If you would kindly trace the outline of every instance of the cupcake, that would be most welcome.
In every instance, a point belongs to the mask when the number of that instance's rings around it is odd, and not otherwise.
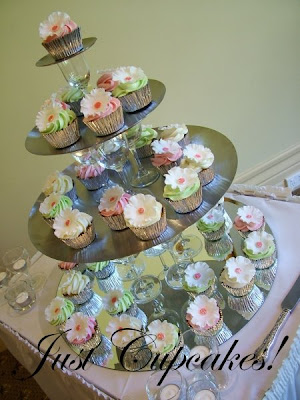
[[[124,209],[128,203],[131,196],[130,194],[124,192],[123,188],[117,185],[113,187],[106,190],[103,195],[100,201],[98,208],[100,214],[103,218],[106,224],[113,230],[122,230],[127,228],[127,226],[124,217]]]
[[[151,146],[154,152],[154,156],[151,160],[153,166],[157,167],[160,171],[163,176],[166,173],[172,168],[178,165],[182,154],[182,150],[180,146],[176,142],[169,140],[165,140],[161,139],[159,140],[154,140]]]
[[[53,193],[44,199],[44,200],[40,205],[39,210],[43,217],[46,222],[52,227],[54,222],[55,217],[61,213],[63,211],[67,209],[72,209],[73,202],[72,201],[69,197],[59,194],[55,193]]]
[[[71,110],[75,112],[76,116],[82,116],[82,114],[80,108],[80,103],[85,94],[83,90],[79,87],[75,87],[69,86],[60,91],[60,95],[61,99],[64,103],[68,104]]]
[[[133,112],[141,109],[145,107],[151,103],[152,97],[150,87],[148,83],[148,79],[142,69],[132,66],[122,67],[115,69],[112,73],[112,79],[114,82],[118,82],[118,84],[112,91],[112,95],[120,100],[122,104],[123,108],[125,112]]]
[[[88,351],[96,347],[100,344],[101,340],[101,333],[98,327],[96,319],[93,317],[87,316],[80,312],[77,312],[72,315],[70,319],[68,319],[65,326],[66,336],[69,343],[83,351]]]
[[[76,201],[77,197],[76,191],[73,180],[70,176],[63,174],[58,171],[55,171],[55,172],[48,176],[46,181],[42,190],[45,195],[48,196],[53,193],[64,195],[68,197],[74,202]]]
[[[188,168],[172,167],[165,176],[165,185],[163,195],[169,202],[178,213],[187,213],[193,211],[199,207],[202,201],[202,188],[197,174],[193,169]]]
[[[158,128],[159,132],[159,139],[170,140],[177,142],[179,145],[183,146],[187,144],[188,140],[186,136],[188,132],[188,129],[186,125],[182,124],[171,124],[166,126],[160,127]]]
[[[59,12],[54,12],[47,17],[49,18],[41,23],[40,22],[39,31],[40,36],[43,40],[42,44],[52,57],[56,60],[61,60],[77,53],[82,50],[83,46],[80,31],[80,29],[74,21],[73,22],[68,14],[57,11]]]
[[[55,219],[53,225],[54,235],[63,241],[66,245],[75,249],[80,249],[86,247],[93,241],[95,237],[95,233],[93,223],[93,218],[89,215],[85,213],[81,212],[77,209],[72,210],[66,209],[59,215]]]
[[[153,150],[151,146],[152,141],[157,138],[158,134],[156,130],[152,129],[152,127],[147,125],[142,125],[142,129],[140,137],[136,142],[135,145],[137,153],[140,159],[146,158],[152,156],[153,154]]]
[[[265,231],[255,231],[250,233],[244,241],[243,251],[251,261],[257,269],[261,269],[268,268],[275,262],[276,258],[276,250],[273,236]]]
[[[238,209],[237,214],[234,220],[234,226],[243,238],[247,238],[248,234],[254,231],[260,231],[264,230],[265,222],[263,214],[260,210],[255,207],[251,206],[243,206]]]
[[[65,148],[77,142],[80,138],[80,134],[78,122],[75,112],[70,110],[68,104],[52,99],[45,102],[41,109],[36,116],[36,125],[39,131],[52,147],[57,148]]]
[[[100,262],[88,263],[86,265],[88,270],[92,272],[96,278],[102,279],[106,279],[107,278],[113,274],[115,270],[115,268],[114,264],[109,261],[104,261]]]
[[[68,271],[71,270],[77,266],[79,265],[77,263],[69,262],[64,262],[62,261],[58,263],[58,265],[59,269]]]
[[[108,181],[108,177],[107,170],[98,164],[92,164],[88,165],[81,165],[75,166],[76,176],[79,181],[89,190],[96,190],[105,185]]]
[[[108,292],[108,293],[103,299],[103,304],[104,308],[110,315],[115,316],[120,315],[127,312],[132,308],[134,308],[135,305],[133,296],[130,291],[124,290],[112,290]]]
[[[111,92],[105,92],[105,90],[101,88],[95,88],[81,100],[81,111],[84,115],[83,122],[93,131],[99,136],[106,136],[119,130],[124,124],[123,112],[121,102],[116,98],[111,96]]]
[[[67,277],[64,281],[60,286],[61,291],[63,296],[68,299],[72,301],[75,305],[79,305],[84,303],[91,299],[93,295],[93,292],[91,288],[90,278],[88,276],[84,275],[79,271],[71,271],[70,273],[65,275]]]
[[[215,241],[220,239],[224,235],[225,231],[225,223],[224,214],[221,210],[213,208],[203,217],[198,220],[197,225],[198,229],[204,237],[206,239],[210,241]]]
[[[203,262],[198,262],[191,264],[189,264],[185,270],[183,281],[183,289],[190,293],[197,294],[201,294],[199,293],[206,294],[209,298],[213,291],[209,289],[213,288],[215,280],[215,274],[213,270],[209,267],[207,263]]]
[[[129,229],[141,240],[148,240],[157,238],[164,232],[167,227],[166,214],[165,208],[151,195],[138,194],[131,197],[124,210],[124,218]]]
[[[113,80],[112,70],[110,70],[101,75],[98,79],[96,84],[98,88],[102,88],[103,89],[107,92],[112,92],[119,84],[119,82]]]
[[[64,324],[68,319],[74,313],[75,307],[72,301],[68,300],[68,299],[57,296],[51,302],[46,308],[45,311],[45,317],[48,322],[52,325],[57,326]]]
[[[199,175],[200,180],[203,186],[204,186],[211,182],[214,178],[215,174],[212,165],[214,161],[214,156],[210,149],[198,144],[188,144],[183,151],[184,157],[181,162],[180,166],[184,168],[193,168]]]

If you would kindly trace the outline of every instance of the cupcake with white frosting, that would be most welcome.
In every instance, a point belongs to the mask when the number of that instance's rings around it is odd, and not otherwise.
[[[193,169],[188,168],[172,167],[165,176],[165,185],[163,195],[169,202],[178,213],[187,213],[193,211],[199,207],[202,201],[202,189],[201,184],[199,178],[197,174]]]
[[[46,308],[45,311],[45,317],[46,319],[50,324],[55,326],[59,326],[65,323],[71,316],[74,313],[75,307],[72,301],[71,301],[66,298],[64,298],[57,296],[50,303]]]
[[[121,102],[116,98],[111,96],[111,92],[105,92],[105,90],[101,88],[95,88],[81,100],[81,111],[84,116],[83,121],[89,128],[99,136],[106,136],[119,130],[124,124],[123,112]]]
[[[77,198],[76,189],[74,185],[74,183],[71,177],[58,171],[55,171],[47,177],[46,181],[42,190],[46,197],[53,193],[61,194],[67,196],[74,202],[75,202]]]
[[[220,276],[220,281],[225,289],[231,294],[238,297],[248,295],[252,290],[254,285],[255,269],[253,265],[250,260],[242,256],[232,257],[227,260],[223,270]]]
[[[208,293],[214,291],[209,289],[213,288],[215,281],[215,274],[213,270],[209,267],[207,263],[203,262],[198,262],[191,264],[189,264],[185,270],[183,281],[183,289],[190,293],[197,294],[201,293],[207,295],[209,298],[211,293]]]
[[[157,131],[154,129],[149,125],[142,125],[141,134],[139,138],[136,142],[135,145],[137,153],[140,159],[146,158],[149,157],[153,155],[153,150],[151,146],[152,141],[156,139],[158,135]]]
[[[106,328],[106,332],[109,336],[113,344],[118,348],[122,349],[128,344],[134,340],[141,336],[142,322],[137,318],[126,314],[122,314],[111,318]]]
[[[133,233],[141,240],[147,240],[156,238],[162,234],[167,227],[166,214],[165,208],[151,195],[138,194],[131,197],[124,210],[124,216],[126,224]]]
[[[155,156],[151,159],[152,165],[159,169],[160,173],[163,175],[169,171],[172,168],[178,165],[180,160],[182,156],[182,150],[178,143],[170,140],[165,140],[162,139],[158,140],[154,140],[151,145]]]
[[[264,230],[265,222],[264,215],[260,210],[255,207],[251,206],[245,206],[238,208],[237,215],[234,220],[234,226],[242,237],[246,238],[251,232]]]
[[[213,180],[215,175],[213,167],[214,156],[210,149],[198,144],[188,144],[183,151],[184,157],[181,163],[181,167],[186,168],[193,168],[199,175],[200,180],[203,187],[209,183]]]
[[[188,129],[186,125],[184,124],[168,124],[170,125],[160,127],[158,128],[159,132],[159,138],[162,139],[167,140],[171,140],[177,143],[181,146],[184,146],[188,141],[187,137]]]
[[[93,292],[91,288],[91,284],[89,276],[84,275],[79,271],[72,271],[64,276],[66,277],[60,287],[62,294],[64,297],[70,300],[75,304],[82,304],[86,302],[92,298]]]
[[[275,262],[276,258],[276,249],[273,236],[265,231],[255,231],[250,233],[244,241],[243,251],[251,261],[257,269],[261,269],[268,268]]]
[[[104,192],[99,204],[98,209],[100,214],[107,225],[113,230],[122,230],[127,228],[127,226],[124,217],[124,210],[128,203],[131,196],[130,194],[125,192],[123,188],[117,185],[115,187],[109,188]]]
[[[93,218],[88,214],[81,212],[77,209],[72,210],[70,209],[66,209],[59,215],[55,219],[53,224],[54,234],[67,245],[75,249],[80,249],[86,247],[93,241],[95,237],[95,233],[93,223]]]
[[[225,223],[224,214],[221,210],[217,208],[213,208],[203,217],[198,220],[197,224],[197,228],[201,233],[204,237],[206,239],[210,241],[215,241],[220,239],[224,235],[225,231]]]
[[[108,177],[107,170],[98,164],[94,163],[89,165],[79,165],[75,166],[75,170],[77,179],[89,190],[96,190],[103,186],[107,183]]]
[[[52,194],[44,199],[44,200],[40,205],[39,210],[43,217],[46,222],[52,227],[54,222],[55,217],[61,213],[63,211],[67,209],[72,209],[73,202],[72,201],[69,197],[59,194],[55,193],[52,193]]]

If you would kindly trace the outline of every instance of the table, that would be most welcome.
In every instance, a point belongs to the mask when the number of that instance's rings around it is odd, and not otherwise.
[[[221,355],[225,356],[235,339],[239,340],[234,353],[240,353],[241,357],[254,352],[261,341],[271,328],[280,312],[280,305],[282,300],[289,291],[300,272],[300,262],[298,261],[300,205],[293,203],[238,195],[233,196],[236,200],[260,208],[272,230],[278,247],[278,272],[272,289],[264,305],[243,329],[220,348]],[[110,370],[89,364],[86,371],[81,370],[73,371],[56,369],[52,371],[50,363],[46,363],[42,369],[35,377],[37,381],[50,399],[58,400],[68,398],[77,400],[86,399],[103,399],[146,400],[145,385],[149,372],[140,372],[132,373]],[[38,271],[42,270],[48,277],[47,282],[42,292],[38,294],[38,299],[35,305],[27,314],[19,316],[5,304],[0,309],[0,328],[1,338],[14,356],[31,372],[35,370],[40,361],[40,356],[36,348],[39,341],[42,337],[56,331],[44,320],[44,309],[55,295],[61,275],[57,268],[57,261],[41,255],[34,263],[33,269]],[[234,388],[221,396],[225,400],[230,399],[257,400],[262,398],[271,385],[277,374],[279,367],[287,356],[300,321],[300,305],[299,302],[281,331],[271,352],[268,365],[272,363],[272,369],[259,371],[235,369],[232,373],[235,377],[236,381]],[[59,343],[60,353],[65,354],[72,352],[61,338]],[[289,335],[289,339],[276,358],[275,356],[285,335]],[[51,343],[50,338],[43,348],[45,352],[47,345]]]

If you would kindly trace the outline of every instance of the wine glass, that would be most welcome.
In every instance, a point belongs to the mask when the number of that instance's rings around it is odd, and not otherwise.
[[[90,70],[88,65],[83,55],[84,54],[77,54],[76,57],[72,57],[57,64],[59,67],[64,77],[68,83],[72,87],[77,87],[85,91],[88,85],[90,78]]]
[[[199,236],[192,234],[183,235],[182,232],[178,235],[169,242],[169,249],[174,259],[175,256],[176,261],[191,261],[194,257],[200,253],[203,247],[202,242]]]
[[[138,278],[144,272],[145,268],[145,263],[141,260],[137,260],[139,254],[135,254],[130,256],[119,259],[112,260],[115,265],[117,269],[119,277],[121,281],[130,281]]]
[[[129,129],[121,134],[127,138],[129,150],[130,150],[131,158],[129,154],[129,160],[132,166],[132,169],[134,173],[130,178],[130,182],[131,186],[136,187],[144,187],[148,186],[157,180],[160,174],[155,168],[149,166],[147,169],[144,168],[140,160],[136,150],[136,143],[138,139],[139,139],[141,135],[142,127],[141,123],[138,124]]]

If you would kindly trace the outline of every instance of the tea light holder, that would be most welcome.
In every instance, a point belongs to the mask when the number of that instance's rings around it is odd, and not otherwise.
[[[146,389],[147,395],[149,400],[186,400],[186,389],[187,385],[185,379],[178,370],[172,370],[168,371],[161,384],[159,384],[165,372],[164,370],[159,370],[152,373],[149,377],[146,384]]]

